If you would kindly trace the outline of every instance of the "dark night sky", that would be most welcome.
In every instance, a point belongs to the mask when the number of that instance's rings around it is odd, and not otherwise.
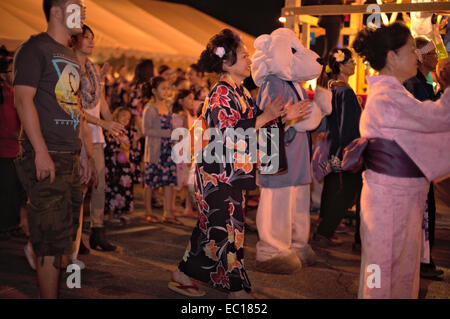
[[[284,0],[161,0],[164,1],[185,4],[195,8],[209,15],[243,31],[255,37],[265,33],[270,33],[277,28],[284,26],[277,21],[280,16],[282,7],[284,7]]]

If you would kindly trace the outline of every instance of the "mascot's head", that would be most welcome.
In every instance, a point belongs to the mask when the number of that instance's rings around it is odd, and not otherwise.
[[[252,74],[256,85],[261,86],[264,77],[270,74],[275,75],[280,78],[287,81],[307,81],[318,77],[322,69],[322,65],[318,62],[319,56],[314,52],[305,48],[292,30],[285,28],[280,28],[267,35],[267,34],[259,36],[255,41],[254,45],[256,50],[252,58]]]

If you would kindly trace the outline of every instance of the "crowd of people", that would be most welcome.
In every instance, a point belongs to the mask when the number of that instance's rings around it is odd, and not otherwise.
[[[242,194],[261,187],[259,215],[270,216],[259,222],[260,240],[257,247],[259,256],[268,255],[257,264],[261,271],[287,273],[316,262],[314,247],[334,247],[342,243],[336,235],[348,210],[355,205],[357,222],[353,250],[362,252],[359,298],[418,298],[419,275],[434,277],[442,275],[430,256],[434,240],[435,207],[432,181],[450,173],[447,150],[441,148],[443,142],[450,142],[450,62],[438,60],[434,43],[425,37],[413,38],[408,28],[399,22],[373,30],[360,30],[352,47],[328,49],[317,83],[318,89],[329,92],[331,108],[313,129],[292,132],[291,123],[306,121],[312,114],[313,105],[300,83],[284,82],[275,87],[265,78],[260,91],[251,79],[252,60],[239,35],[232,30],[224,30],[212,38],[196,63],[185,70],[162,65],[157,68],[149,58],[136,65],[133,79],[129,81],[125,65],[114,71],[110,64],[96,65],[89,58],[95,46],[95,31],[86,25],[71,29],[65,24],[67,0],[43,0],[44,11],[48,24],[47,31],[31,37],[14,54],[1,48],[0,67],[0,173],[4,177],[1,183],[1,235],[5,240],[19,224],[29,239],[24,249],[25,257],[37,274],[40,298],[57,298],[59,271],[72,263],[85,267],[77,256],[90,250],[82,241],[83,207],[90,207],[90,248],[114,252],[117,247],[106,238],[105,224],[126,225],[135,209],[134,189],[137,184],[144,187],[145,214],[142,222],[183,225],[180,216],[198,219],[177,270],[173,272],[168,288],[187,296],[202,296],[206,293],[195,285],[193,279],[228,290],[231,298],[251,298],[252,287],[244,265],[245,208],[249,200]],[[172,132],[178,128],[189,129],[199,122],[206,128],[215,128],[222,133],[224,147],[230,147],[226,135],[228,129],[287,128],[280,145],[286,149],[288,175],[258,175],[258,164],[249,160],[248,140],[238,138],[232,162],[211,163],[204,159],[198,163],[175,162],[173,155]],[[355,71],[356,54],[366,60],[380,75],[368,78],[369,92],[364,111],[348,80]],[[311,171],[323,184],[319,219],[310,239],[309,220]],[[367,286],[367,266],[380,264],[383,281],[390,283],[377,290]],[[283,224],[276,207],[292,215],[290,239],[277,238],[273,228]],[[296,248],[295,257],[275,253]],[[295,204],[282,203],[288,190]],[[430,73],[439,87],[433,87],[426,79]],[[320,139],[312,146],[311,134],[314,130]],[[282,90],[289,91],[290,100],[281,98]],[[154,213],[153,208],[163,208],[162,217]]]

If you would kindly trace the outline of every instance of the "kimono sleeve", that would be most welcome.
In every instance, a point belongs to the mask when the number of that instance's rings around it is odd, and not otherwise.
[[[360,119],[362,111],[358,100],[353,90],[349,88],[344,92],[343,97],[343,102],[342,109],[344,113],[342,127],[341,139],[341,143],[345,146],[355,139],[360,137],[359,128]]]
[[[450,90],[448,87],[439,100],[434,102],[429,100],[422,102],[416,99],[408,92],[403,87],[403,92],[398,92],[401,90],[396,90],[391,99],[398,105],[395,109],[397,115],[390,118],[393,120],[385,122],[385,126],[391,128],[430,133],[435,132],[444,132],[450,130]]]

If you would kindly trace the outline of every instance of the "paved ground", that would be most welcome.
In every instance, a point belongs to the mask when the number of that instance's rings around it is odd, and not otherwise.
[[[170,275],[183,255],[195,221],[191,219],[182,219],[186,226],[176,226],[161,224],[149,225],[138,220],[142,213],[142,192],[137,190],[137,210],[130,225],[123,227],[107,227],[108,236],[119,248],[117,252],[107,253],[92,250],[89,255],[79,256],[88,266],[82,272],[81,289],[69,289],[62,281],[60,297],[68,299],[77,298],[184,298],[167,289],[167,285]],[[315,266],[305,268],[293,275],[277,275],[261,273],[255,270],[255,247],[258,235],[254,232],[247,231],[245,244],[246,254],[245,262],[248,274],[256,292],[270,298],[302,299],[307,298],[341,298],[345,299],[356,298],[357,294],[359,276],[360,256],[351,250],[353,234],[343,234],[338,236],[345,241],[342,247],[330,249],[315,249],[320,261]],[[8,241],[0,241],[0,298],[37,298],[36,273],[29,267],[23,254],[24,238],[15,238]],[[450,213],[445,211],[439,213],[437,219],[436,242],[433,254],[436,263],[445,273],[442,280],[436,281],[421,279],[420,298],[450,298]],[[206,287],[207,293],[205,298],[218,299],[226,298],[226,293]],[[250,211],[248,216],[253,219],[256,211]],[[84,234],[84,243],[88,242],[87,234]],[[312,214],[312,223],[318,217]]]

